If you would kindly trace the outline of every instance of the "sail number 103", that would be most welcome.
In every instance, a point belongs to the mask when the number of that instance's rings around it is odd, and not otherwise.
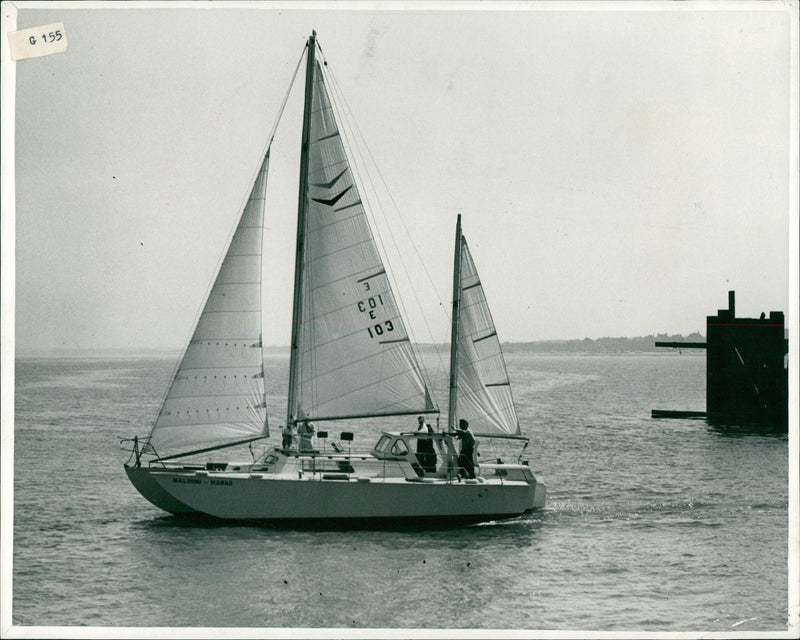
[[[391,320],[387,320],[382,323],[375,324],[373,327],[368,327],[368,333],[371,338],[382,335],[386,332],[390,332],[394,330],[394,326]]]

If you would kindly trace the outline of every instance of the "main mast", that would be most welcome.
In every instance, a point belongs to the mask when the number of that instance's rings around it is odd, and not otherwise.
[[[455,427],[455,421],[457,406],[457,393],[458,337],[459,311],[461,296],[461,249],[462,245],[461,222],[461,215],[458,213],[455,240],[455,246],[452,313],[450,368],[449,397],[448,420],[448,431],[453,431]]]
[[[307,43],[307,57],[304,108],[300,162],[299,195],[297,226],[295,272],[291,340],[287,419],[287,426],[295,423],[298,417],[294,415],[296,380],[299,373],[297,360],[298,344],[298,336],[302,320],[302,291],[307,200],[307,190],[309,155],[309,143],[315,63],[316,39],[316,31],[312,31]]]

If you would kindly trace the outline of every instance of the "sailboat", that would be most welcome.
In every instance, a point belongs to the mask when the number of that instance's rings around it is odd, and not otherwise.
[[[521,435],[502,351],[481,284],[458,219],[455,247],[448,430],[383,430],[370,451],[352,452],[353,432],[342,432],[330,450],[311,448],[303,437],[298,448],[286,441],[245,462],[207,461],[208,455],[232,446],[248,444],[270,436],[261,332],[261,262],[269,154],[268,146],[216,277],[148,436],[126,439],[131,455],[123,467],[133,485],[150,503],[171,514],[303,526],[395,524],[456,525],[516,517],[545,506],[547,486],[525,461],[480,463],[472,474],[459,462],[457,421],[467,420],[477,435],[528,440]],[[286,426],[303,428],[309,423],[419,415],[439,413],[420,367],[370,226],[330,99],[313,32],[306,44],[306,72]],[[318,442],[328,437],[327,431],[318,431]],[[206,454],[204,462],[190,461]]]

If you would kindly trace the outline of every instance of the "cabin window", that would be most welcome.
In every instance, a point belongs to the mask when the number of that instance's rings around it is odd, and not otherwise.
[[[397,439],[394,443],[391,449],[391,453],[398,456],[407,454],[409,450],[407,444],[401,439]]]
[[[386,436],[382,436],[376,445],[375,450],[379,452],[383,452],[386,448],[390,442],[390,438]]]

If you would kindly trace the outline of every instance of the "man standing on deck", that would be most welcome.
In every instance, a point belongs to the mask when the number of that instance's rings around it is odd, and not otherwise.
[[[465,474],[467,478],[475,479],[474,464],[475,439],[473,435],[469,430],[469,425],[468,421],[464,419],[459,419],[459,431],[455,432],[461,443],[461,447],[458,461],[460,469],[458,475]]]
[[[282,448],[287,451],[291,449],[293,444],[294,438],[294,430],[293,425],[287,424],[282,431]]]
[[[433,438],[428,437],[419,437],[417,440],[417,458],[424,471],[430,473],[435,473],[437,464],[437,455],[434,446]],[[429,423],[425,427],[427,433],[433,433],[433,429]],[[423,429],[423,422],[420,422],[418,432]]]
[[[299,443],[299,452],[313,452],[312,439],[315,433],[315,428],[313,424],[306,420],[301,423],[298,429]]]

